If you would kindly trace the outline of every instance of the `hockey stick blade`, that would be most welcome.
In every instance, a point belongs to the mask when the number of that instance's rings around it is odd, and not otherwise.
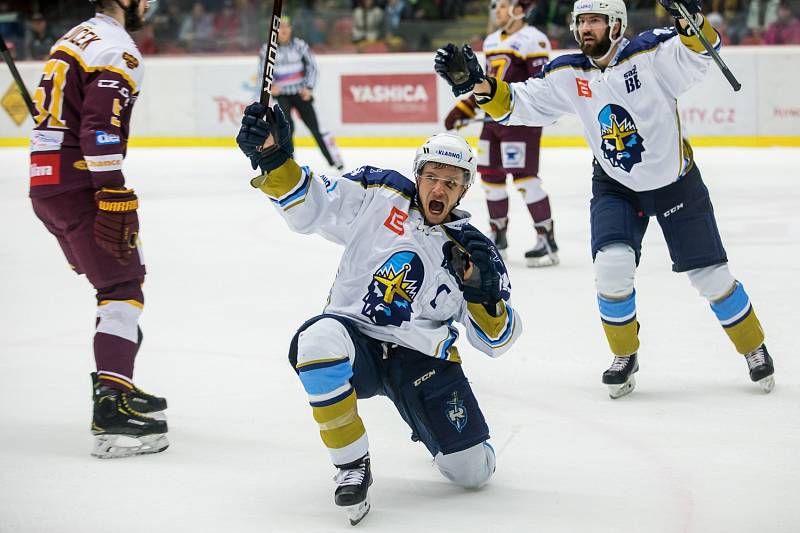
[[[17,69],[14,61],[3,37],[0,34],[0,55],[2,55],[4,60],[9,67],[11,73],[32,118],[37,115],[34,104],[28,91]]]
[[[741,84],[736,78],[722,59],[719,54],[701,31],[695,22],[693,16],[689,14],[685,6],[681,2],[676,2],[675,5],[680,12],[682,17],[688,24],[700,40],[706,50],[713,59],[725,77],[732,87],[735,92],[741,90]]]

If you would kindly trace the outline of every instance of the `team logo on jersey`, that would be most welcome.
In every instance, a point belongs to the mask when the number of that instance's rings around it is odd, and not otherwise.
[[[448,420],[460,434],[467,424],[468,418],[468,413],[463,401],[459,397],[457,391],[453,391],[451,398],[446,403],[446,408],[445,413]]]
[[[645,150],[642,139],[630,114],[623,108],[615,104],[608,104],[600,111],[598,118],[600,123],[601,145],[605,159],[609,161],[612,166],[621,168],[630,173],[634,165],[642,161],[642,154]]]
[[[412,312],[412,304],[423,282],[424,276],[424,267],[422,261],[416,253],[409,251],[401,251],[393,254],[373,275],[373,280],[370,284],[367,293],[362,299],[364,303],[362,314],[367,317],[375,324],[381,326],[398,326],[410,320]]]
[[[123,52],[122,57],[126,64],[129,69],[134,69],[139,66],[139,62],[137,58],[127,52]]]

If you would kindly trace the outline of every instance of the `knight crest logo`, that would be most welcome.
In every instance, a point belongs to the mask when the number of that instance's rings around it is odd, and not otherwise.
[[[378,326],[398,326],[410,320],[412,312],[412,304],[424,280],[424,267],[422,261],[415,253],[408,251],[401,251],[393,254],[373,275],[373,280],[370,284],[367,293],[363,298],[364,305],[361,313]]]
[[[642,154],[645,150],[642,139],[630,114],[623,107],[613,104],[607,104],[598,115],[601,133],[601,145],[604,156],[614,167],[619,167],[629,173],[634,165],[642,161]]]
[[[460,434],[466,425],[467,425],[468,417],[467,409],[464,407],[463,402],[459,397],[457,391],[453,391],[451,399],[446,402],[446,415],[449,421]]]

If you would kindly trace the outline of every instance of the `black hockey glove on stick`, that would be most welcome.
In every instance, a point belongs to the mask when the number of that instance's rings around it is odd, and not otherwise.
[[[454,44],[450,43],[437,51],[435,58],[435,71],[450,85],[455,96],[459,96],[470,92],[476,84],[481,82],[486,78],[483,70],[470,46],[466,44],[459,50]]]
[[[474,228],[467,228],[462,232],[458,244],[448,240],[443,246],[443,251],[446,268],[455,279],[467,302],[483,304],[493,316],[497,305],[502,299],[500,289],[500,275],[491,250],[491,246],[484,235]],[[465,272],[471,263],[472,269],[469,276],[465,278]]]
[[[702,8],[700,0],[659,0],[659,2],[662,6],[673,18],[677,19],[684,18],[678,7],[678,4],[682,4],[690,15],[694,15],[701,12]]]
[[[242,125],[236,139],[237,143],[242,151],[251,160],[251,165],[254,170],[258,168],[265,174],[283,165],[293,154],[293,145],[290,125],[286,119],[280,106],[275,104],[271,111],[260,103],[256,102],[246,108],[242,121]],[[271,113],[275,121],[275,129],[278,137],[276,143],[266,149],[262,149],[264,143],[273,134],[273,130],[265,119],[267,112]]]

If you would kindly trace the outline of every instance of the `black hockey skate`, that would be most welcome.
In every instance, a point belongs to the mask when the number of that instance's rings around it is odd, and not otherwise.
[[[635,389],[635,378],[634,374],[638,371],[639,367],[636,353],[633,354],[625,357],[616,356],[611,366],[602,374],[602,382],[608,386],[609,390],[609,396],[613,399],[617,399],[630,393]]]
[[[370,509],[370,502],[368,494],[368,490],[372,482],[369,453],[360,459],[346,465],[338,466],[338,471],[334,478],[337,485],[335,492],[335,505],[345,508],[351,525],[357,525],[366,515]]]
[[[747,362],[749,369],[750,379],[759,384],[764,392],[768,393],[772,391],[774,387],[774,368],[773,361],[767,350],[766,346],[763,343],[760,347],[744,356]]]
[[[491,238],[501,256],[505,259],[507,254],[508,243],[507,238],[507,219],[491,219],[490,222]]]
[[[166,418],[161,412],[167,409],[167,402],[166,398],[156,396],[146,392],[134,385],[133,390],[127,394],[129,405],[136,411],[140,413],[147,414],[154,418],[162,419]],[[96,372],[92,372],[91,376],[93,384],[93,390],[97,390],[101,386]]]
[[[553,222],[551,221],[543,225],[536,225],[537,235],[537,242],[534,248],[525,253],[526,262],[528,267],[536,268],[550,266],[554,266],[559,264],[558,249],[554,236]]]
[[[131,407],[128,393],[101,385],[94,388],[94,408],[91,429],[95,439],[91,455],[102,459],[125,457],[162,452],[169,446],[166,435],[168,429],[166,421],[151,418]]]

